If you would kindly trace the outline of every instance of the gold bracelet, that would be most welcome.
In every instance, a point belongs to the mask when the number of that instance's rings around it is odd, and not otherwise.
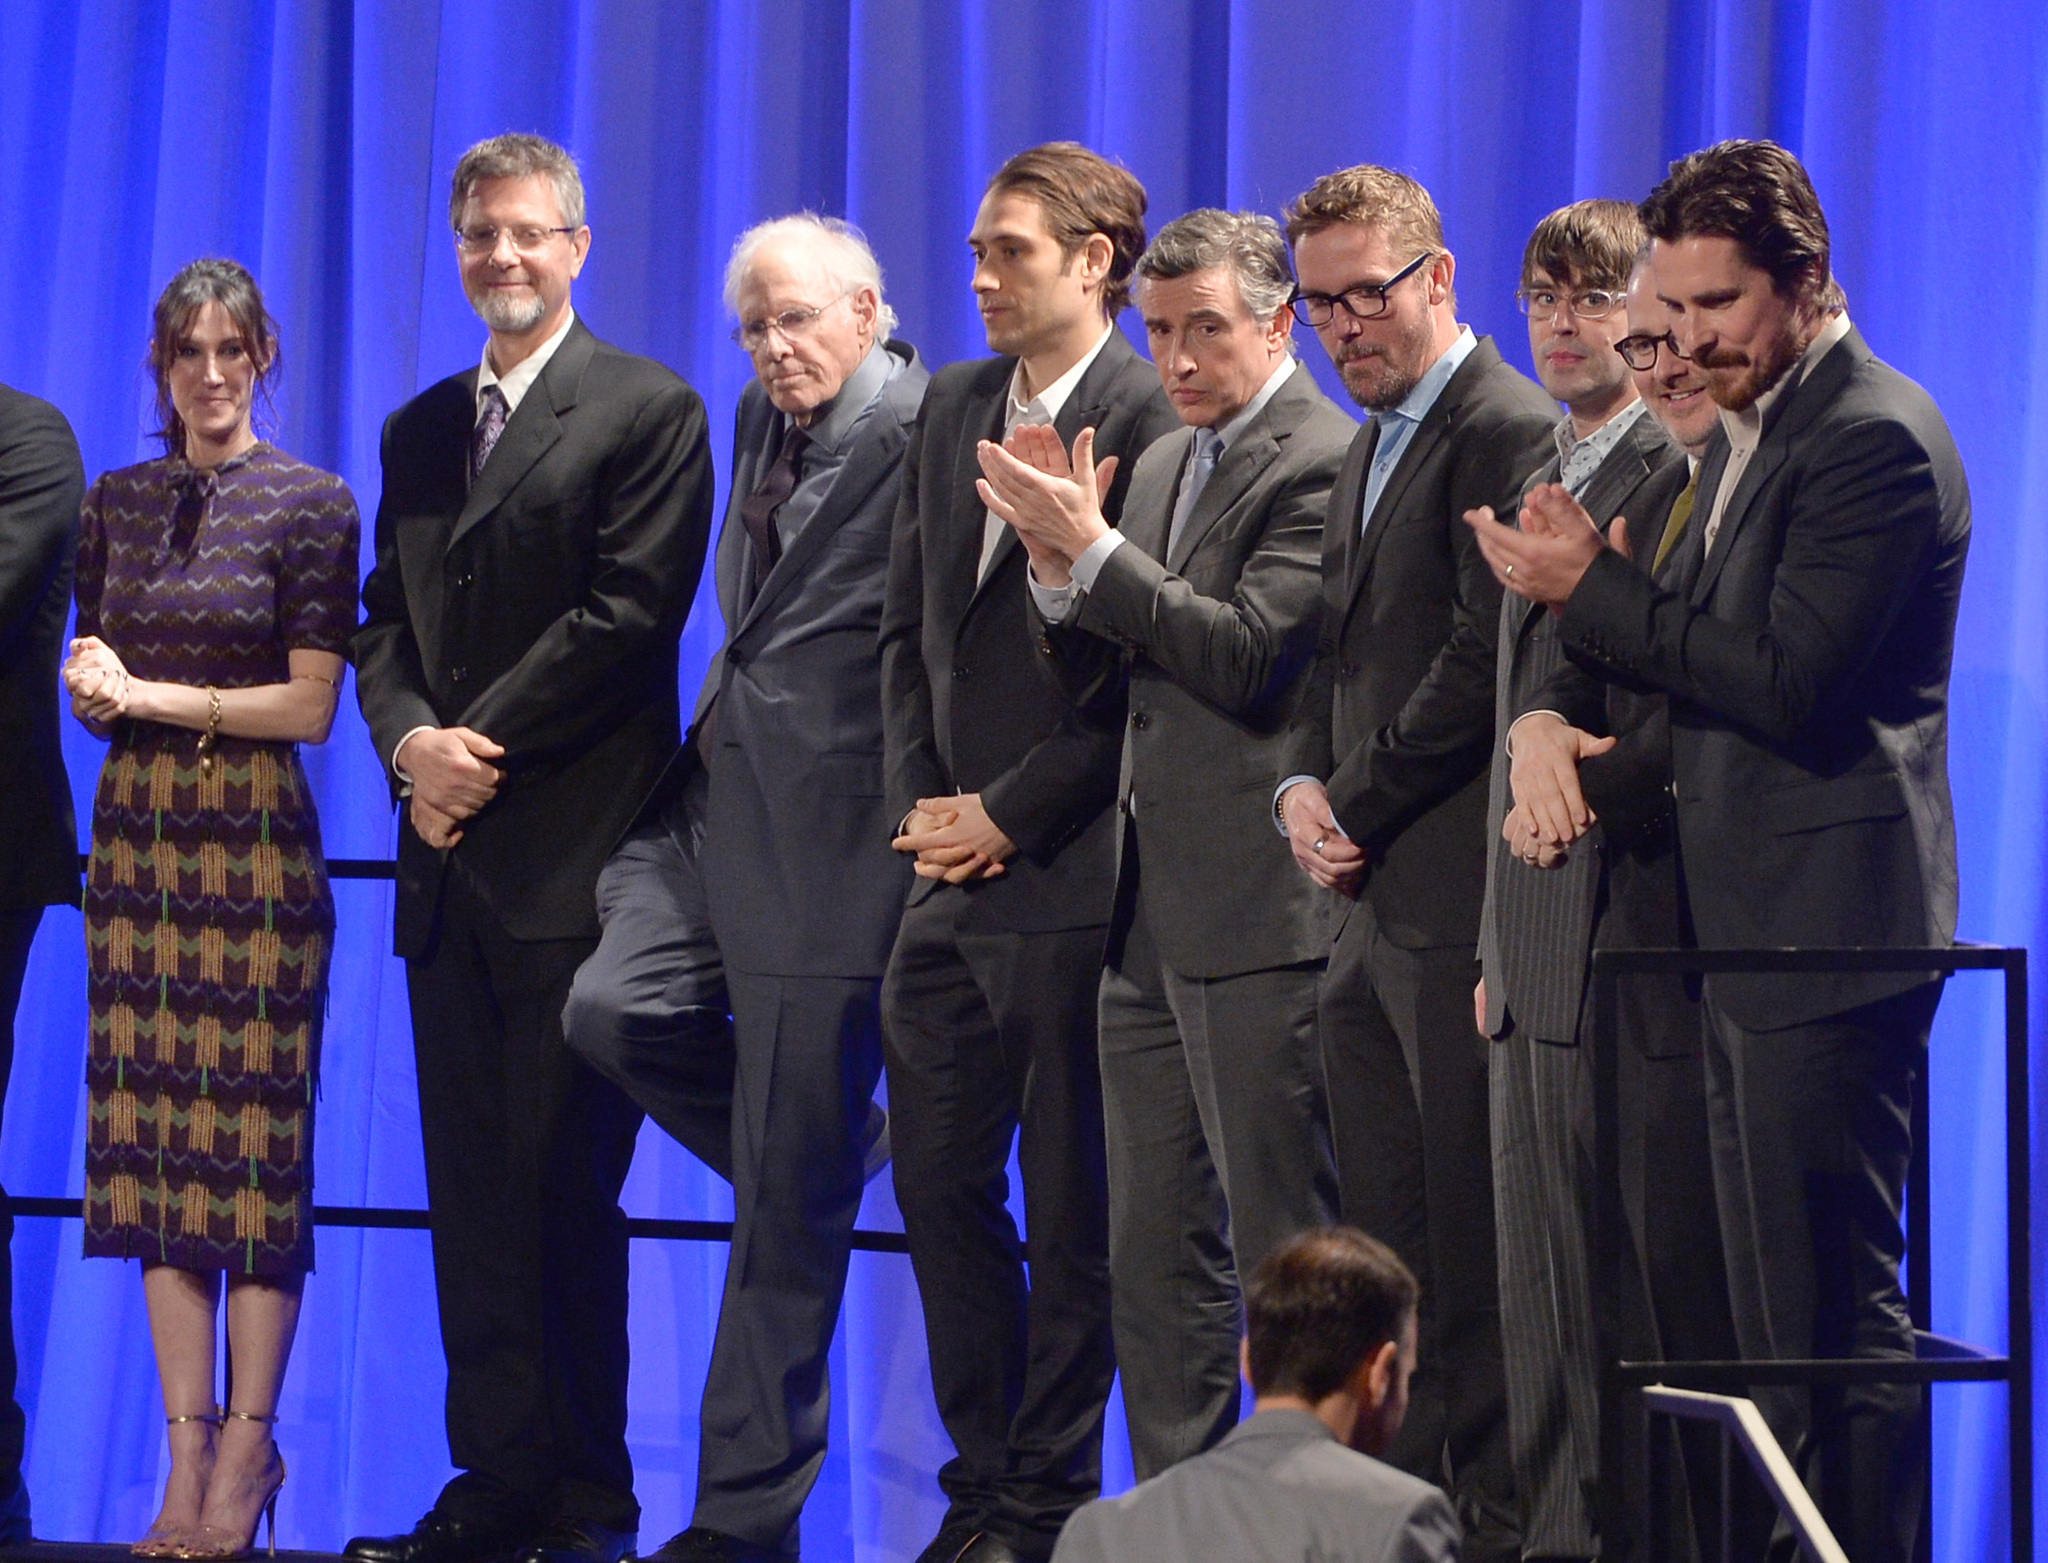
[[[210,775],[214,762],[214,751],[222,717],[221,697],[217,688],[210,685],[206,687],[209,703],[208,722],[198,741],[196,752],[201,772]]]

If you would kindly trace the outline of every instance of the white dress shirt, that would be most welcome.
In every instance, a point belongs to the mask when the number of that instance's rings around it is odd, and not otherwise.
[[[1021,359],[1017,362],[1005,399],[1004,436],[1021,426],[1054,423],[1086,373],[1100,354],[1115,327],[1108,324],[1093,346],[1072,367],[1028,401],[1022,400],[1024,365]],[[1007,526],[993,511],[986,511],[984,531],[977,581],[986,577]]]

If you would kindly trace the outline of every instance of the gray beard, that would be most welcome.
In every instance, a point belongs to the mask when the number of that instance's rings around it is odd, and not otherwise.
[[[480,300],[473,296],[470,301],[475,312],[491,330],[516,335],[530,330],[540,323],[546,312],[545,302],[536,293],[529,303],[522,304],[508,298],[489,295]]]

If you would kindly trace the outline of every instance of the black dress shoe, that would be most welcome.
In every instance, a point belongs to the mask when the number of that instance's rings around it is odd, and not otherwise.
[[[968,1521],[955,1521],[944,1525],[934,1538],[918,1556],[914,1563],[956,1563],[967,1546],[978,1538],[981,1532],[978,1526]]]
[[[349,1540],[343,1554],[362,1563],[485,1563],[508,1554],[530,1534],[530,1527],[504,1522],[491,1523],[457,1519],[431,1509],[408,1534],[392,1536],[364,1536]]]
[[[615,1531],[589,1520],[575,1519],[557,1519],[513,1555],[513,1563],[619,1563],[635,1549],[637,1533]]]
[[[800,1563],[794,1555],[753,1543],[707,1527],[693,1526],[667,1542],[654,1553],[641,1556],[640,1563]]]

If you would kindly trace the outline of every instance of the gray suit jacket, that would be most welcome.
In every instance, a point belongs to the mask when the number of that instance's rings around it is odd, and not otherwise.
[[[1549,869],[1534,868],[1508,853],[1500,830],[1511,803],[1506,736],[1516,718],[1544,704],[1535,696],[1564,659],[1554,616],[1512,592],[1503,598],[1497,662],[1496,717],[1487,820],[1487,886],[1481,921],[1480,952],[1487,993],[1486,1034],[1498,1037],[1511,1025],[1554,1043],[1576,1038],[1605,844],[1598,825],[1570,849],[1563,864]],[[1654,478],[1684,455],[1646,410],[1604,459],[1578,497],[1603,530],[1618,516],[1628,516],[1636,544],[1654,550],[1657,528],[1632,507]],[[1528,487],[1557,481],[1561,463],[1555,458],[1530,479]]]
[[[1157,440],[1136,463],[1122,519],[1129,542],[1112,553],[1069,624],[1048,628],[1062,678],[1087,708],[1097,702],[1099,679],[1126,680],[1130,699],[1118,799],[1137,836],[1142,875],[1133,876],[1118,836],[1119,895],[1139,893],[1164,963],[1184,975],[1212,978],[1321,959],[1330,945],[1328,897],[1294,866],[1288,844],[1271,823],[1272,776],[1314,649],[1320,616],[1322,535],[1327,500],[1357,426],[1298,367],[1227,449],[1199,496],[1172,557],[1166,557],[1171,518],[1195,434],[1186,428]]]
[[[1060,1536],[1053,1563],[1416,1563],[1456,1563],[1461,1531],[1449,1500],[1438,1488],[1339,1444],[1324,1425],[1307,1411],[1265,1410],[1238,1426],[1215,1449],[1190,1458],[1118,1498],[1097,1500],[1077,1511]]]
[[[727,515],[716,554],[716,584],[728,638],[707,669],[696,712],[700,727],[711,709],[708,805],[700,866],[722,957],[737,969],[759,974],[878,977],[885,967],[909,884],[909,861],[890,847],[894,824],[884,800],[879,628],[903,455],[929,376],[912,347],[891,342],[901,367],[880,393],[823,502],[786,548],[756,593],[742,590],[752,571],[751,545],[737,511],[780,446],[780,418],[756,381],[745,388],[736,417],[734,472]],[[672,778],[699,762],[695,725],[671,772]]]

